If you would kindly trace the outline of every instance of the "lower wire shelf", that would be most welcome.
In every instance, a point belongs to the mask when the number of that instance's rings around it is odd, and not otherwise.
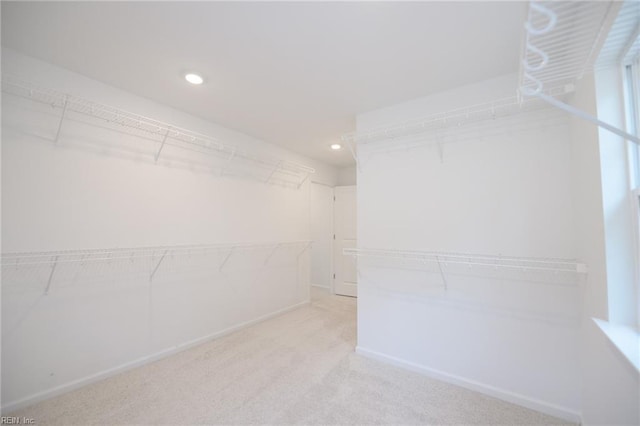
[[[384,249],[352,248],[347,248],[342,251],[344,255],[381,260],[386,259],[404,261],[411,261],[424,264],[437,264],[441,270],[450,265],[459,265],[469,267],[489,268],[493,270],[514,270],[526,273],[546,272],[555,274],[564,273],[582,275],[587,274],[588,270],[586,265],[575,259],[520,257],[496,255],[438,251],[419,251]]]
[[[9,289],[24,285],[28,287],[35,285],[35,289],[43,288],[44,295],[49,294],[54,278],[58,275],[64,275],[67,280],[75,281],[78,276],[93,277],[104,275],[110,276],[143,275],[151,282],[162,267],[171,261],[175,264],[178,260],[183,268],[207,268],[221,273],[233,256],[252,254],[252,262],[262,266],[267,266],[279,252],[291,259],[297,260],[312,244],[310,240],[256,243],[234,243],[118,248],[8,253],[2,253],[1,260],[3,283]]]

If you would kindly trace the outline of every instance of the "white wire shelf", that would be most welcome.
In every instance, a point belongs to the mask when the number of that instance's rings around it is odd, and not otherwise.
[[[382,259],[412,260],[424,263],[434,263],[441,266],[454,265],[460,265],[468,267],[483,267],[495,269],[506,269],[527,272],[534,272],[538,271],[558,273],[587,274],[587,268],[585,264],[573,259],[547,258],[535,258],[477,254],[430,251],[414,251],[355,248],[348,248],[343,250],[344,255]]]
[[[315,170],[310,167],[295,162],[259,155],[224,142],[219,139],[150,118],[55,90],[40,87],[10,76],[2,76],[2,92],[46,105],[60,111],[60,118],[54,139],[55,143],[64,138],[64,130],[63,125],[65,120],[89,119],[88,123],[109,128],[136,137],[155,142],[149,154],[157,164],[167,146],[173,146],[184,150],[218,158],[220,175],[234,176],[234,166],[240,169],[251,167],[261,171],[257,173],[242,173],[243,176],[252,176],[267,183],[276,183],[281,182],[299,188]]]
[[[176,263],[180,261],[181,267],[192,268],[206,268],[221,272],[234,256],[251,253],[261,266],[268,266],[279,253],[297,259],[309,248],[312,242],[307,240],[297,241],[261,243],[241,243],[165,246],[101,249],[72,250],[37,252],[2,253],[0,260],[3,277],[3,285],[9,286],[22,283],[39,286],[44,283],[44,295],[49,294],[54,278],[60,275],[69,281],[77,280],[79,273],[88,281],[102,274],[112,277],[116,274],[125,275],[133,273],[145,276],[151,282],[160,269],[170,262]]]
[[[435,145],[437,147],[441,162],[445,160],[445,152],[444,147],[452,144],[474,142],[495,141],[522,136],[526,134],[533,135],[537,138],[544,138],[546,133],[555,129],[568,126],[567,113],[551,108],[545,108],[521,114],[502,117],[492,120],[487,120],[460,127],[438,129],[418,134],[395,138],[391,140],[372,143],[366,145],[366,150],[360,150],[359,162],[365,164],[367,160],[375,154],[381,153],[388,154],[400,151],[405,152],[409,150]]]
[[[172,256],[188,256],[193,254],[235,250],[253,250],[277,247],[282,248],[302,245],[306,247],[312,243],[308,239],[299,241],[285,242],[213,244],[191,245],[161,246],[126,248],[98,249],[71,250],[55,251],[31,252],[1,253],[1,266],[23,266],[27,265],[60,263],[79,262],[83,263],[109,261],[123,259],[127,260],[157,256],[159,254],[166,254]]]
[[[433,303],[452,308],[492,315],[505,315],[513,318],[548,322],[570,326],[579,325],[581,298],[587,275],[587,265],[574,259],[522,257],[452,252],[356,248],[343,249],[343,254],[357,259],[357,270],[359,285],[395,298],[405,298],[409,302]]]
[[[366,131],[348,133],[342,136],[342,141],[349,146],[357,162],[357,146],[380,143],[396,143],[400,149],[405,148],[405,141],[419,138],[423,136],[447,129],[460,133],[486,122],[490,122],[497,119],[512,117],[524,112],[538,111],[546,106],[544,102],[534,98],[523,99],[521,96],[516,95],[454,109],[425,116],[418,119],[413,119]],[[563,97],[574,89],[570,86],[554,88],[553,92],[556,97]]]
[[[620,40],[613,40],[608,36],[619,37],[623,34],[610,33],[616,19],[629,19],[634,23],[639,9],[635,7],[621,7],[623,3],[619,1],[550,1],[532,0],[529,4],[529,8],[524,35],[519,75],[520,93],[529,99],[536,98],[610,131],[630,141],[640,145],[640,138],[601,120],[558,99],[553,92],[559,87],[573,86],[587,73],[594,71],[598,65],[609,66],[613,63],[621,63],[630,49],[633,49],[639,30],[628,32],[623,51],[609,47],[603,51],[603,47],[608,40],[620,46]]]
[[[558,86],[575,83],[594,67],[601,47],[618,9],[619,2],[607,1],[534,1],[530,1],[525,31],[520,68],[520,87],[532,91],[540,90],[541,86],[546,90]]]

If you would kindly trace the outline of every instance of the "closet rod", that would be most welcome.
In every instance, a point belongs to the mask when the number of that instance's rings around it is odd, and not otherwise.
[[[622,130],[617,127],[603,121],[581,110],[543,93],[538,93],[536,96],[548,103],[554,106],[570,113],[582,119],[593,123],[627,140],[640,145],[640,138]]]

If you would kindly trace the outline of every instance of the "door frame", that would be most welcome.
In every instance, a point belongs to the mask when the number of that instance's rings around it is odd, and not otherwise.
[[[356,213],[357,211],[357,185],[337,185],[333,187],[333,202],[334,200],[332,220],[333,224],[333,235],[331,267],[331,294],[335,295],[336,275],[336,270],[335,265],[337,240],[336,239],[336,223],[335,218],[336,210],[335,206],[336,196],[336,189],[341,188],[346,188],[353,189],[356,195],[355,197],[356,201]],[[356,214],[356,246],[357,244],[357,212]],[[353,297],[351,296],[344,296],[347,297]]]

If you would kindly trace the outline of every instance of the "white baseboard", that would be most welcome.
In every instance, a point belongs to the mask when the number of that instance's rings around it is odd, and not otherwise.
[[[158,352],[120,365],[80,379],[75,380],[29,396],[16,401],[9,402],[2,406],[2,415],[8,412],[14,411],[61,394],[63,394],[90,384],[143,365],[172,355],[190,348],[224,336],[239,330],[306,305],[311,302],[307,300],[296,304],[222,330],[215,333],[185,342]]]
[[[310,284],[312,287],[316,287],[325,289],[330,290],[330,286],[326,285],[321,285],[312,283]]]
[[[498,388],[479,382],[420,365],[409,361],[404,360],[361,347],[357,345],[355,353],[383,362],[416,372],[432,378],[459,386],[491,396],[511,403],[535,410],[549,415],[580,424],[582,420],[580,413],[574,410]]]

